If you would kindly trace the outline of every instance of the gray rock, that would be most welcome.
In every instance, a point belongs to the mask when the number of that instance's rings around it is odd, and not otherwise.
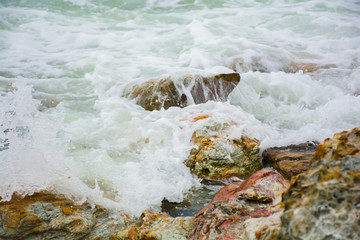
[[[299,175],[293,183],[289,191],[284,195],[285,211],[281,218],[281,228],[278,232],[277,239],[317,239],[321,240],[336,239],[360,239],[360,158],[348,158],[350,157],[336,161],[324,159],[313,163],[309,171],[303,174]],[[267,238],[265,239],[273,239],[274,235]]]

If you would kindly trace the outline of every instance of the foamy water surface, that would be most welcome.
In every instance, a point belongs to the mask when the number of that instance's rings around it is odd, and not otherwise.
[[[287,0],[247,1],[173,0],[166,1],[148,0],[125,1],[55,0],[10,1],[0,0],[0,122],[0,198],[8,201],[14,192],[26,195],[41,190],[49,190],[64,194],[79,202],[87,201],[135,215],[146,209],[160,210],[161,200],[182,201],[190,189],[200,187],[199,181],[183,164],[191,148],[190,141],[193,131],[213,121],[228,123],[237,122],[232,128],[232,137],[239,137],[243,134],[260,139],[262,150],[272,146],[280,146],[307,141],[321,141],[339,131],[360,126],[360,2],[355,0],[341,1],[312,0],[304,1]],[[234,71],[240,72],[241,81],[226,102],[215,102],[150,112],[143,109],[132,100],[120,97],[124,87],[133,81],[141,81],[168,76],[178,77],[187,74],[229,73]],[[305,65],[320,66],[319,70],[307,72],[295,67]],[[203,115],[213,116],[193,123],[195,118]]]

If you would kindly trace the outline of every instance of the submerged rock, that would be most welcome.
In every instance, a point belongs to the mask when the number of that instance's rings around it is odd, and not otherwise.
[[[58,99],[54,98],[47,97],[49,98],[44,98],[41,100],[41,104],[38,107],[40,111],[43,111],[49,108],[54,108],[61,102]]]
[[[337,160],[342,158],[345,156],[360,157],[360,127],[357,127],[348,131],[344,131],[334,134],[333,138],[328,138],[323,141],[316,149],[314,160],[325,159],[330,159]]]
[[[172,106],[183,107],[193,104],[197,104],[204,103],[210,100],[219,101],[226,101],[228,96],[240,81],[240,75],[237,73],[231,73],[227,74],[222,74],[210,76],[186,76],[180,79],[165,78],[165,79],[147,81],[140,84],[129,87],[124,90],[123,96],[133,99],[136,99],[136,103],[145,109],[150,111],[159,110],[162,108],[167,109]]]
[[[284,196],[285,210],[281,218],[281,229],[277,232],[273,232],[268,239],[298,239],[317,239],[321,240],[330,239],[360,239],[360,158],[347,158],[338,161],[323,159],[313,163],[310,170],[302,174],[298,175],[292,183],[290,190]]]
[[[248,72],[248,71],[268,73],[278,71],[282,71],[286,73],[295,73],[301,71],[305,73],[309,73],[324,69],[336,68],[336,64],[320,64],[309,62],[292,61],[288,59],[278,59],[276,60],[267,58],[263,59],[259,57],[254,56],[249,58],[243,59],[245,58],[236,58],[229,64],[229,68],[230,68],[237,72]]]
[[[307,72],[314,72],[319,70],[326,69],[334,68],[337,66],[334,64],[322,64],[324,65],[313,63],[295,62],[291,62],[289,66],[289,68],[288,72],[290,72],[295,73],[300,71]]]
[[[235,180],[231,178],[229,179],[223,180],[201,179],[200,186],[192,187],[189,191],[185,196],[182,202],[172,202],[165,199],[162,202],[161,211],[167,213],[172,217],[187,216],[195,216],[203,207],[211,202],[217,192],[222,188]]]
[[[291,145],[284,147],[276,147],[267,149],[262,153],[263,161],[263,165],[272,167],[281,173],[285,178],[291,178],[291,176],[295,176],[309,169],[311,160],[314,156],[316,147],[316,144],[308,142],[296,145]]]
[[[280,214],[282,210],[282,205],[278,204],[281,200],[282,193],[287,190],[290,183],[278,173],[270,170],[261,170],[254,174],[244,182],[235,182],[228,185],[221,189],[215,196],[212,202],[206,206],[196,215],[193,227],[189,235],[189,239],[195,239],[199,240],[204,239],[259,239],[270,227],[277,226],[280,222]]]
[[[246,178],[262,168],[259,151],[259,144],[258,140],[249,138],[245,136],[241,136],[241,138],[229,139],[227,133],[224,129],[228,128],[230,124],[224,123],[223,124],[215,123],[214,125],[205,127],[194,132],[193,137],[193,147],[188,158],[184,163],[190,168],[191,172],[201,178],[222,179],[233,177]]]
[[[110,237],[111,240],[137,240],[141,239],[146,240],[158,240],[169,239],[186,240],[189,232],[192,227],[193,223],[194,217],[178,217],[174,218],[165,213],[160,213],[148,210],[145,210],[141,215],[137,221],[133,224],[118,232]]]
[[[10,202],[0,202],[0,239],[29,239],[33,240],[40,239],[107,239],[112,232],[116,232],[125,227],[124,217],[114,218],[110,217],[110,213],[107,211],[98,207],[93,208],[86,205],[75,205],[72,201],[60,196],[49,193],[42,192],[23,198],[14,195]]]

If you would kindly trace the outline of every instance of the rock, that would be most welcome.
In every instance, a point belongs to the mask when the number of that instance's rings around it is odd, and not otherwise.
[[[193,142],[194,146],[191,150],[188,158],[184,163],[190,168],[191,172],[201,178],[222,179],[233,177],[246,178],[262,168],[259,151],[259,144],[258,140],[249,138],[245,136],[234,139],[228,139],[224,129],[231,125],[226,123],[222,124],[214,124],[214,125],[195,131],[193,135]]]
[[[308,62],[304,62],[294,61],[287,59],[280,59],[276,60],[267,58],[263,59],[262,58],[253,56],[245,59],[243,58],[236,58],[229,64],[229,68],[230,68],[237,72],[246,72],[250,71],[257,72],[263,72],[268,73],[278,71],[282,71],[286,73],[295,73],[301,71],[305,73],[309,73],[324,69],[336,68],[336,64],[320,64]]]
[[[309,72],[314,72],[323,69],[335,68],[337,66],[334,64],[324,64],[324,65],[312,63],[296,62],[291,62],[289,68],[288,72],[293,73],[300,72],[298,71]]]
[[[10,202],[0,202],[0,239],[29,239],[33,240],[38,239],[103,239],[109,237],[110,233],[109,230],[117,231],[126,226],[123,218],[110,218],[109,213],[99,207],[93,208],[87,205],[78,206],[66,198],[49,193],[41,192],[24,198],[14,195]],[[106,228],[101,229],[104,225]]]
[[[250,72],[248,71],[267,73],[271,72],[271,68],[270,70],[266,65],[266,62],[262,61],[263,60],[259,57],[256,57],[254,56],[246,59],[242,58],[236,58],[229,64],[229,68],[230,68],[237,72]],[[277,69],[275,70],[279,70],[281,69]]]
[[[321,239],[360,239],[360,157],[354,158],[347,157],[337,161],[325,159],[315,161],[311,166],[310,170],[297,176],[293,181],[290,189],[284,196],[285,209],[281,219],[281,227],[279,231],[275,231],[267,236],[265,239]],[[338,158],[337,154],[333,154],[334,158]],[[347,136],[341,134],[337,136]]]
[[[342,158],[346,156],[360,157],[360,127],[357,127],[349,131],[343,131],[334,135],[332,139],[328,138],[321,143],[317,146],[315,155],[313,160],[326,159],[330,159],[337,160]]]
[[[279,218],[282,210],[282,205],[278,204],[281,200],[282,193],[288,189],[289,182],[277,172],[269,170],[261,170],[254,174],[244,182],[235,182],[228,185],[221,189],[215,196],[212,202],[203,208],[195,217],[194,225],[189,234],[189,239],[209,239],[256,239],[261,236],[272,226],[277,226],[280,222]]]
[[[197,104],[204,103],[210,100],[221,101],[226,101],[227,97],[240,81],[240,75],[237,73],[230,73],[228,74],[222,74],[210,76],[186,76],[176,80],[169,77],[164,79],[147,81],[142,83],[125,89],[123,95],[125,97],[136,99],[136,103],[145,109],[150,111],[159,110],[162,108],[167,109],[172,106],[183,107],[193,104]]]
[[[43,98],[41,101],[41,103],[38,107],[39,110],[42,111],[43,111],[49,108],[55,108],[60,102],[59,100],[53,97],[52,98],[48,97],[47,98]]]
[[[226,180],[221,180],[201,179],[200,186],[194,187],[190,189],[184,197],[183,202],[172,202],[165,199],[162,202],[161,208],[161,212],[169,213],[168,214],[173,217],[186,216],[195,216],[203,207],[211,202],[215,195],[221,188],[235,180],[231,178]]]
[[[145,210],[141,215],[137,221],[133,224],[118,232],[110,237],[111,240],[138,240],[140,239],[147,240],[178,239],[179,240],[183,239],[186,240],[189,232],[193,224],[194,217],[180,217],[174,218],[165,213],[160,213],[148,210]]]
[[[316,144],[309,142],[296,145],[291,145],[284,147],[276,147],[267,149],[262,153],[263,161],[263,165],[272,167],[281,173],[285,177],[289,179],[291,176],[295,176],[309,169],[311,160],[314,156],[316,147]]]

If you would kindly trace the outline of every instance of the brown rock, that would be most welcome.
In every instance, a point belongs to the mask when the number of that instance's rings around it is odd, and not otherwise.
[[[188,232],[189,232],[193,224],[194,217],[180,217],[174,218],[165,213],[161,213],[155,212],[149,210],[145,210],[141,215],[137,221],[133,224],[118,232],[110,237],[111,240],[137,240],[141,239],[146,240],[179,239],[187,239]]]
[[[316,147],[316,144],[308,142],[296,145],[291,145],[284,147],[276,147],[265,150],[262,155],[263,159],[263,164],[266,166],[270,166],[278,171],[285,177],[289,179],[291,176],[295,176],[309,169],[311,160],[314,156]]]
[[[325,139],[322,143],[320,143],[316,149],[314,160],[324,159],[328,159],[337,160],[342,158],[346,156],[359,157],[360,155],[360,127],[357,127],[348,131],[344,131],[334,134],[333,138],[329,138]]]
[[[278,225],[280,221],[279,217],[282,210],[282,205],[278,204],[281,200],[282,193],[287,190],[289,184],[287,180],[282,177],[279,173],[269,170],[261,170],[252,175],[249,179],[241,183],[237,182],[227,185],[218,192],[211,203],[203,208],[195,217],[194,225],[188,238],[193,239],[254,239],[258,236],[262,236],[267,229],[272,227]]]
[[[210,100],[221,101],[226,101],[227,97],[240,81],[240,75],[237,73],[230,73],[228,74],[221,74],[208,77],[202,76],[184,76],[183,78],[175,80],[169,77],[164,79],[147,81],[141,84],[135,85],[129,88],[125,89],[123,96],[128,97],[132,99],[136,99],[136,103],[145,109],[150,111],[159,110],[162,108],[167,109],[172,106],[183,107],[193,104],[205,103]]]

